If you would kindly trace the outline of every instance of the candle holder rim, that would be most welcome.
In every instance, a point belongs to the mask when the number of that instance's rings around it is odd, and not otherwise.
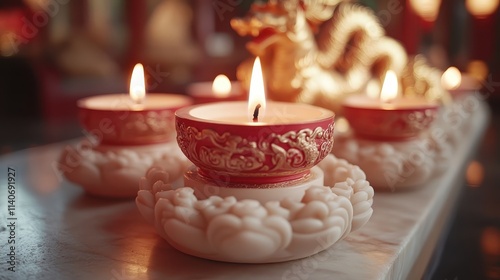
[[[127,93],[113,93],[109,94],[106,94],[90,96],[82,98],[77,101],[77,107],[82,110],[85,110],[99,112],[110,111],[117,112],[121,112],[160,111],[176,109],[194,104],[191,97],[185,95],[173,93],[147,93],[145,98],[158,96],[173,97],[177,98],[182,101],[184,101],[173,105],[167,104],[162,106],[151,108],[136,108],[138,109],[130,108],[121,108],[117,109],[115,108],[91,108],[85,104],[89,99],[102,98],[106,97],[115,96],[118,98],[126,97],[128,100],[129,94]]]
[[[437,109],[441,106],[438,103],[429,101],[429,104],[409,107],[400,108],[396,107],[395,108],[385,107],[374,107],[362,106],[364,105],[357,106],[353,104],[348,104],[346,103],[342,104],[342,107],[357,110],[364,110],[373,111],[386,112],[390,111],[391,112],[399,112],[412,111],[427,110],[431,109],[432,110]],[[387,105],[391,105],[390,103]]]
[[[254,127],[285,126],[283,127],[302,125],[313,124],[330,120],[335,118],[335,114],[333,111],[320,107],[308,104],[298,103],[279,102],[277,101],[268,102],[268,104],[287,105],[293,106],[297,105],[304,106],[317,109],[322,111],[325,115],[320,117],[315,118],[310,120],[299,121],[295,121],[288,123],[275,123],[257,122],[253,122],[249,121],[244,123],[233,123],[216,120],[205,119],[194,116],[190,114],[190,111],[201,106],[212,106],[217,105],[222,106],[225,104],[231,104],[240,103],[247,104],[247,101],[224,101],[222,102],[193,105],[184,107],[179,109],[175,111],[175,117],[191,121],[194,121],[208,124],[228,126],[235,127],[240,127],[243,125],[248,126],[249,130],[252,127]]]
[[[190,84],[186,87],[189,88],[199,86],[209,85],[211,87],[213,84],[213,79],[212,81],[206,80],[208,81],[197,81]],[[231,84],[231,85],[235,85],[241,87],[242,85],[240,81],[236,81],[230,80]]]

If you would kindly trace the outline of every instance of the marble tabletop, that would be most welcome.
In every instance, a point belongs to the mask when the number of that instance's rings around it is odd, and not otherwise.
[[[464,137],[454,158],[446,172],[435,176],[425,185],[409,191],[376,193],[373,206],[374,214],[370,221],[362,228],[323,252],[305,259],[281,263],[256,265],[223,263],[201,259],[183,254],[170,247],[140,215],[133,200],[107,200],[85,195],[80,188],[68,182],[55,170],[57,159],[62,149],[75,142],[62,143],[34,148],[0,157],[0,249],[0,276],[12,279],[267,279],[419,279],[424,272],[439,236],[446,225],[461,189],[464,169],[486,127],[488,113],[484,107],[472,116],[470,130]],[[15,199],[9,202],[9,188],[13,184],[15,188]],[[11,257],[13,251],[15,255],[15,263],[9,263]]]

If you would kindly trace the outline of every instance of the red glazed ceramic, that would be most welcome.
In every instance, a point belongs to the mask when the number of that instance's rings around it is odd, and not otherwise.
[[[109,145],[143,145],[161,143],[170,141],[175,137],[174,114],[177,109],[193,104],[191,99],[184,96],[172,94],[148,94],[145,100],[142,104],[136,104],[132,102],[127,94],[112,94],[108,95],[96,96],[82,99],[78,101],[79,113],[79,118],[82,125],[86,132],[92,135],[100,144]]]
[[[308,175],[310,169],[322,160],[331,150],[333,145],[334,113],[328,110],[309,105],[293,103],[268,102],[264,117],[254,122],[248,115],[247,102],[220,102],[209,104],[192,106],[180,109],[176,113],[176,119],[177,141],[182,151],[199,169],[199,173],[208,180],[233,184],[271,184],[300,179]]]
[[[428,129],[437,116],[439,106],[435,103],[419,100],[413,100],[408,98],[402,102],[398,101],[391,103],[383,104],[378,101],[367,101],[363,96],[353,96],[346,99],[343,105],[344,113],[352,129],[358,137],[372,140],[389,141],[397,141],[406,140],[418,137],[424,131]]]

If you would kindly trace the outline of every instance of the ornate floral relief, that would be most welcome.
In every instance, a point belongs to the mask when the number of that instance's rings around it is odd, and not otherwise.
[[[377,117],[373,117],[371,118],[359,116],[355,123],[357,132],[361,135],[368,136],[384,136],[388,135],[392,136],[397,135],[403,137],[413,137],[430,127],[431,123],[437,118],[437,111],[432,109],[427,109],[429,110],[417,111],[409,113],[405,112],[386,114],[381,114]]]
[[[227,132],[220,134],[210,129],[197,130],[197,128],[180,124],[177,129],[178,133],[178,142],[181,149],[198,167],[230,174],[235,173],[239,174],[244,173],[249,176],[261,176],[265,173],[273,172],[282,175],[299,173],[312,167],[330,152],[333,144],[333,136],[334,124],[329,125],[326,129],[319,127],[313,129],[304,129],[297,131],[290,131],[283,134],[270,133],[254,141]]]
[[[191,164],[182,153],[174,142],[169,143],[149,148],[147,147],[136,146],[113,150],[99,146],[96,149],[88,140],[84,140],[75,147],[71,146],[66,147],[62,152],[59,159],[59,165],[60,170],[68,180],[79,185],[89,193],[97,196],[110,197],[135,197],[139,188],[139,179],[152,166],[162,166],[165,171],[168,175],[164,181],[178,185],[182,179],[184,173]],[[159,185],[154,188],[163,190],[163,185]],[[153,177],[156,183],[160,177]]]
[[[331,169],[340,170],[331,176],[325,177],[325,186],[312,186],[307,189],[299,202],[284,195],[282,199],[263,203],[257,200],[249,199],[239,200],[232,196],[228,197],[212,196],[206,199],[198,199],[193,189],[189,187],[170,189],[168,174],[157,168],[151,169],[141,181],[141,191],[138,195],[137,205],[142,215],[155,226],[159,234],[178,249],[189,254],[205,258],[224,261],[249,263],[276,262],[302,258],[318,252],[331,246],[351,232],[365,224],[372,215],[373,190],[366,180],[363,172],[355,166],[329,155],[323,164],[325,173],[330,173]],[[323,241],[318,247],[318,239]]]
[[[173,113],[169,111],[157,111],[146,112],[134,112],[120,113],[104,115],[95,115],[83,112],[82,121],[87,130],[92,134],[97,129],[98,135],[103,138],[98,140],[107,143],[122,143],[133,144],[156,143],[165,142],[174,138],[175,134],[175,122]]]
[[[152,136],[157,135],[161,136],[169,133],[174,131],[174,123],[173,114],[168,111],[162,111],[160,112],[149,112],[145,115],[141,114],[131,114],[122,122],[125,123],[124,129],[118,132],[121,138],[133,137],[142,136]]]

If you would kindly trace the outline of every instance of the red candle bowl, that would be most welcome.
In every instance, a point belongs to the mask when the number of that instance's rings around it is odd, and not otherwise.
[[[313,106],[304,104],[273,102],[268,103],[265,110],[265,116],[254,122],[248,115],[248,102],[223,102],[192,106],[180,109],[175,113],[176,119],[177,141],[182,151],[198,168],[199,174],[211,181],[222,182],[229,184],[246,184],[251,185],[274,184],[287,181],[299,180],[309,175],[309,170],[330,153],[333,145],[334,113],[328,110]]]
[[[110,94],[108,95],[96,96],[82,99],[78,101],[77,105],[79,109],[79,119],[86,132],[97,138],[100,144],[107,145],[142,145],[162,143],[170,141],[175,138],[175,126],[174,113],[178,109],[192,104],[192,100],[186,96],[171,94],[148,94],[141,104],[137,104],[132,101],[128,94]]]
[[[439,106],[437,103],[430,102],[424,99],[414,98],[402,98],[393,100],[389,102],[383,102],[377,99],[372,99],[362,95],[358,95],[348,97],[343,104],[344,114],[355,134],[359,137],[371,140],[386,141],[400,141],[415,138],[430,127],[431,123],[436,119]]]

